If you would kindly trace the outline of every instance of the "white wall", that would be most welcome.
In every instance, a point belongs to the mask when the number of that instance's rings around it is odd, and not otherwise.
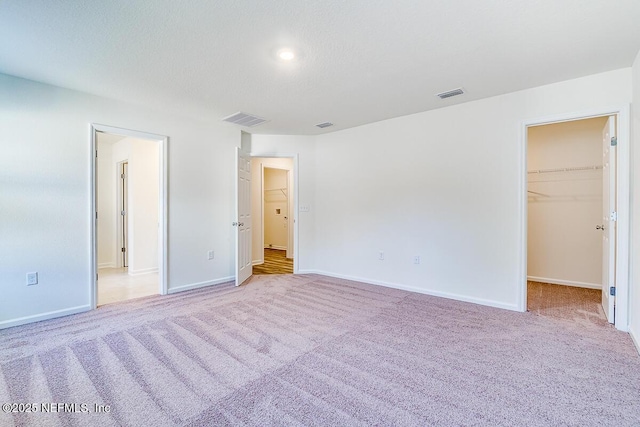
[[[509,308],[517,307],[521,277],[518,267],[522,245],[520,237],[522,158],[524,148],[520,143],[523,120],[631,102],[631,69],[623,69],[394,119],[316,137],[300,136],[252,135],[252,155],[298,154],[299,205],[309,211],[299,212],[299,271],[315,271]],[[90,227],[91,223],[89,123],[98,123],[169,136],[169,287],[172,292],[228,279],[233,275],[234,147],[240,145],[239,129],[213,121],[205,123],[133,105],[6,76],[0,74],[0,143],[4,150],[0,160],[0,327],[88,309],[90,302]],[[25,272],[39,271],[40,285],[26,287]],[[216,250],[216,259],[208,262],[206,253],[210,249]],[[413,265],[413,254],[422,256],[421,265]],[[385,261],[377,261],[379,249],[386,252]]]
[[[521,134],[523,121],[552,115],[627,104],[631,101],[631,70],[627,68],[385,121],[316,137],[313,154],[316,183],[313,194],[314,238],[311,245],[301,237],[300,249],[304,253],[313,251],[313,271],[512,309],[518,308],[523,271],[519,269],[523,245],[521,238],[521,182],[523,175]],[[268,149],[288,151],[293,137],[269,136]],[[421,265],[412,264],[414,255],[421,256]],[[385,261],[378,261],[378,251],[385,251]],[[301,205],[308,195],[301,189]]]
[[[169,136],[169,230],[168,234],[169,290],[174,291],[230,279],[233,275],[234,253],[233,227],[234,147],[240,146],[240,130],[231,125],[220,124],[215,120],[202,122],[137,106],[0,74],[0,145],[3,151],[0,161],[0,322],[2,327],[90,309],[91,272],[91,191],[90,175],[91,167],[90,122]],[[27,287],[25,273],[39,272],[39,284]],[[206,257],[208,249],[215,249],[216,259],[209,261]]]
[[[125,266],[124,257],[120,249],[124,247],[123,226],[123,222],[120,212],[122,209],[123,190],[117,178],[123,172],[122,163],[131,163],[132,157],[132,142],[134,138],[124,138],[115,142],[112,147],[112,156],[111,161],[116,179],[111,181],[112,189],[114,196],[114,204],[111,208],[111,215],[115,215],[114,229],[110,230],[110,235],[114,242],[114,247],[116,255],[116,266],[120,268]],[[127,171],[128,175],[127,182],[127,199],[126,206],[128,211],[126,216],[127,228],[127,242],[126,265],[131,268],[132,255],[131,244],[132,238],[133,224],[131,212],[131,172],[127,164]],[[98,153],[99,158],[101,153]],[[112,175],[111,180],[114,179]]]
[[[581,286],[602,289],[602,232],[595,229],[596,225],[602,223],[602,169],[587,171],[558,172],[537,174],[528,174],[528,189],[534,192],[528,194],[528,275],[530,279],[543,282]],[[602,166],[602,130],[608,119],[598,118],[531,127],[528,131],[528,167],[529,171],[592,166]]]
[[[288,214],[287,187],[287,170],[270,168],[264,168],[264,247],[271,247],[277,249],[287,249],[288,237]]]
[[[291,171],[290,179],[292,181],[293,169],[293,158],[255,157],[251,161],[252,173],[252,260],[253,264],[260,264],[264,262],[264,246],[268,246],[267,241],[263,247],[263,237],[262,224],[263,220],[262,207],[262,167],[281,169]],[[292,182],[288,186],[294,191],[290,191],[289,200],[289,213],[285,214],[289,219],[290,232],[289,237],[289,241],[284,244],[287,248],[287,257],[292,258],[293,254],[292,250],[293,244],[293,222],[294,214],[293,210],[296,192]],[[259,135],[253,135],[251,139],[261,141],[262,137]]]
[[[640,171],[637,170],[640,168],[640,51],[633,64],[632,73],[633,84],[632,129],[632,176],[632,221],[631,225],[632,229],[632,238],[631,267],[632,271],[630,283],[630,288],[631,294],[629,307],[630,319],[630,325],[629,330],[640,353],[640,217]]]
[[[98,155],[97,166],[97,203],[98,219],[97,223],[98,263],[98,268],[114,268],[117,266],[116,251],[116,231],[117,227],[115,214],[117,207],[115,192],[115,178],[117,173],[115,169],[115,165],[112,161],[112,143],[103,141],[99,133],[97,144]]]
[[[159,219],[158,215],[159,205],[159,143],[156,141],[133,139],[131,143],[131,155],[128,167],[129,175],[129,210],[131,225],[129,229],[129,246],[130,250],[129,267],[129,275],[135,275],[158,271],[159,258],[158,243]]]

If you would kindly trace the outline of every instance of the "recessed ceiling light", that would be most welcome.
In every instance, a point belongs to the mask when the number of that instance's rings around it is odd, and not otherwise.
[[[290,49],[283,49],[278,52],[278,56],[281,60],[286,61],[290,61],[294,59],[295,57],[295,53]]]

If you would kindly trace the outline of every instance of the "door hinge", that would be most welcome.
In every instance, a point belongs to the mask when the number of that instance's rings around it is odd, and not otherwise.
[[[126,174],[124,173],[121,174],[121,179],[125,179],[126,178]]]
[[[612,287],[614,286],[610,287],[609,291],[611,296],[615,296],[616,294],[616,287]]]
[[[122,253],[126,252],[126,248],[122,247],[124,248],[121,248],[121,252],[124,252]]]
[[[610,216],[610,220],[616,222],[618,218],[617,213],[618,212],[615,211],[611,212]]]
[[[617,137],[615,136],[613,137],[611,137],[611,146],[617,146]]]
[[[121,211],[121,216],[125,216],[126,215],[126,211],[124,210]]]

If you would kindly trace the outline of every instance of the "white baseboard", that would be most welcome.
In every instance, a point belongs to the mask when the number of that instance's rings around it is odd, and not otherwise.
[[[2,329],[51,319],[66,316],[83,312],[90,311],[92,307],[89,305],[80,306],[54,311],[48,312],[30,316],[21,317],[0,322],[0,329]]]
[[[106,263],[102,263],[98,264],[98,269],[111,268],[116,268],[116,266],[115,262],[110,262]]]
[[[628,331],[629,334],[639,354],[640,354],[640,337],[637,336],[633,328],[630,327]]]
[[[527,276],[527,281],[533,281],[537,282],[554,284],[568,286],[585,288],[592,289],[596,289],[601,290],[603,285],[598,284],[583,282],[571,281],[548,278],[545,278],[533,276]]]
[[[264,264],[264,259],[260,260],[254,260],[252,261],[252,265],[259,265]]]
[[[363,283],[392,288],[444,298],[487,306],[495,307],[512,311],[519,311],[517,304],[508,304],[497,301],[483,299],[445,292],[429,290],[412,286],[375,280],[339,274],[316,270],[299,270],[299,274],[316,274],[349,280]]]
[[[136,270],[135,271],[129,270],[128,273],[129,276],[138,276],[147,274],[158,273],[158,269],[157,267],[155,268],[151,268]]]
[[[169,288],[167,292],[168,294],[172,294],[185,291],[196,289],[208,286],[215,285],[232,281],[235,279],[235,275],[222,278],[211,281],[207,281],[178,286],[176,287]]]
[[[268,249],[285,250],[286,252],[287,248],[286,246],[280,246],[275,245],[271,246],[265,246],[264,249]]]

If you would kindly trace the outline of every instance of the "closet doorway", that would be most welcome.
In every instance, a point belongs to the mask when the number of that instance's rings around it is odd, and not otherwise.
[[[610,294],[610,286],[615,286],[616,217],[614,213],[616,209],[616,115],[611,115],[527,127],[527,309],[538,314],[603,325],[614,322],[613,298]]]
[[[294,270],[294,186],[293,173],[294,163],[292,158],[270,158],[256,157],[251,160],[252,166],[252,254],[253,274],[293,274]]]

